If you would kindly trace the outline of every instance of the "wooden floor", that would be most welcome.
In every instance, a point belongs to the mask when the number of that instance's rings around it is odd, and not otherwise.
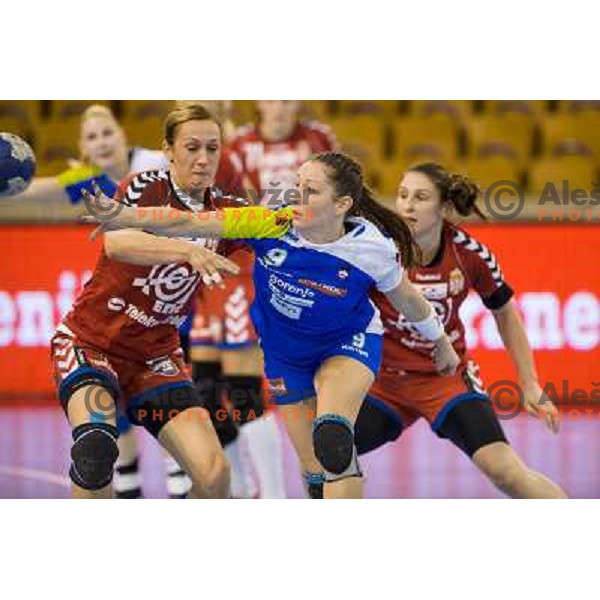
[[[425,423],[418,423],[398,441],[363,458],[362,465],[367,476],[366,495],[370,498],[498,498],[502,497],[471,464],[466,458],[447,442],[439,440],[432,434]],[[62,412],[56,408],[22,408],[0,408],[0,498],[67,498],[69,494],[69,481],[67,477],[70,435]],[[600,418],[564,418],[561,431],[556,437],[544,429],[539,423],[526,415],[503,424],[513,446],[530,466],[552,478],[574,498],[600,498]],[[143,451],[142,467],[145,497],[164,498],[166,494],[161,460],[157,445],[148,435],[140,431],[139,438]],[[303,492],[294,456],[286,439],[284,459],[289,498],[302,498]]]

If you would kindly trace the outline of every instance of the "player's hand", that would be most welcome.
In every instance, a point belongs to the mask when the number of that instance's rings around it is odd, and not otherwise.
[[[192,266],[202,277],[203,283],[209,287],[217,286],[224,288],[224,281],[219,271],[236,275],[240,273],[240,267],[234,262],[203,247],[197,246],[191,246],[187,260]]]
[[[432,356],[435,367],[440,375],[453,375],[460,363],[460,359],[453,347],[447,335],[445,335],[435,342]]]
[[[535,379],[526,383],[522,383],[521,387],[523,394],[524,406],[527,412],[543,421],[547,428],[554,433],[558,432],[560,424],[560,414],[556,406],[545,393],[539,384]]]

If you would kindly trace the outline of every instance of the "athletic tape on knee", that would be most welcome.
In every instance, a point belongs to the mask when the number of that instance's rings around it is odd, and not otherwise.
[[[354,429],[352,423],[340,415],[334,414],[323,414],[313,422],[313,443],[315,454],[323,468],[326,483],[353,477],[361,477],[362,473],[358,461],[358,457],[354,441]]]
[[[104,488],[112,481],[115,463],[119,453],[117,442],[119,435],[117,428],[107,423],[87,423],[78,426],[72,431],[73,443],[71,451],[72,462],[69,473],[73,482],[81,488],[93,491]]]

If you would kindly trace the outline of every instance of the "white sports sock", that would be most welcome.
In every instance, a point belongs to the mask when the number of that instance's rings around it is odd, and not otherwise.
[[[244,460],[240,436],[232,442],[226,445],[224,450],[230,464],[231,470],[231,493],[233,498],[242,499],[251,499],[257,497],[258,491],[251,473],[249,472],[251,466],[248,460]]]
[[[184,498],[190,490],[192,486],[191,480],[183,470],[174,458],[165,451],[164,454],[164,462],[167,475],[167,490],[170,498]]]
[[[272,499],[286,498],[283,467],[281,435],[276,422],[275,417],[272,413],[268,413],[264,416],[253,420],[240,427],[240,434],[248,449],[259,483],[261,498]]]

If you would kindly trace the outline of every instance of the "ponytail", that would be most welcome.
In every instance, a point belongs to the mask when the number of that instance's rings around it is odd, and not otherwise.
[[[474,213],[478,215],[482,220],[487,220],[486,216],[479,208],[476,203],[481,194],[479,186],[464,175],[457,173],[448,173],[441,165],[434,163],[423,163],[410,168],[408,172],[415,172],[424,174],[431,180],[437,189],[443,203],[450,203],[460,216],[469,216]]]
[[[420,252],[414,240],[410,229],[406,222],[393,211],[379,203],[375,198],[371,190],[367,186],[363,185],[359,197],[349,212],[350,215],[362,216],[374,224],[383,232],[390,236],[395,242],[401,254],[403,268],[410,268],[414,266],[418,263]]]

